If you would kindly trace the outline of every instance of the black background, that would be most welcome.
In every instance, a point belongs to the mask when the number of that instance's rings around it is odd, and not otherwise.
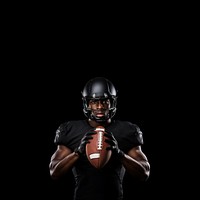
[[[141,185],[135,185],[130,176],[126,175],[124,181],[125,200],[131,199],[135,197],[148,198],[164,198],[180,192],[177,187],[181,185],[187,185],[185,181],[188,175],[183,168],[185,164],[181,162],[187,157],[187,151],[182,152],[182,139],[188,143],[192,142],[179,129],[185,125],[183,121],[179,122],[180,117],[184,112],[181,102],[188,85],[187,81],[190,77],[189,69],[182,67],[191,62],[189,53],[186,49],[190,42],[186,38],[185,26],[188,25],[187,15],[180,15],[174,10],[154,10],[141,7],[140,12],[126,11],[106,17],[101,14],[94,18],[86,12],[83,16],[77,15],[77,10],[72,14],[68,12],[43,7],[33,10],[27,9],[22,12],[17,11],[16,15],[6,15],[6,20],[4,32],[5,44],[2,55],[4,62],[4,69],[2,76],[3,103],[5,124],[5,142],[8,146],[4,154],[4,166],[8,171],[4,185],[12,190],[10,194],[28,198],[32,197],[39,198],[57,198],[71,199],[73,190],[73,179],[70,173],[66,178],[58,182],[51,180],[48,167],[51,156],[55,149],[53,142],[57,127],[63,122],[67,120],[84,118],[82,110],[81,90],[86,82],[91,78],[98,76],[103,76],[111,80],[118,90],[118,101],[116,118],[131,121],[139,125],[144,135],[144,144],[142,148],[148,158],[151,165],[151,173],[148,181]],[[186,191],[181,188],[181,193]],[[14,189],[18,186],[18,190]]]

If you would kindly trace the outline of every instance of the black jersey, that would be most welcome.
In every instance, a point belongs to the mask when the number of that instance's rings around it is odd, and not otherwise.
[[[79,158],[72,170],[75,180],[75,200],[121,200],[123,196],[123,192],[122,183],[125,171],[125,170],[120,161],[113,156],[111,158],[107,164],[101,169],[97,169],[91,165],[85,154]],[[119,148],[126,153],[131,149],[136,146],[143,144],[143,138],[142,133],[137,125],[130,123],[132,122],[116,120],[105,127],[106,131],[112,132],[118,143]],[[86,132],[90,131],[92,128],[86,120],[79,120],[75,121],[69,121],[64,123],[60,125],[56,132],[55,141],[55,145],[64,145],[69,148],[73,151],[80,143],[80,141]]]

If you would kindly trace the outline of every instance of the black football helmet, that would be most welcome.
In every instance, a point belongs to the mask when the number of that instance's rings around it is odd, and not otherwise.
[[[103,122],[114,116],[116,112],[117,98],[117,92],[112,82],[107,79],[103,77],[97,77],[88,81],[84,87],[84,88],[82,92],[83,107],[83,111],[86,117],[90,119],[94,120],[98,122]],[[88,109],[89,101],[92,100],[103,100],[105,99],[109,99],[111,104],[109,110],[108,114],[102,118],[103,117],[99,118],[93,115],[92,116],[92,111],[89,107]]]

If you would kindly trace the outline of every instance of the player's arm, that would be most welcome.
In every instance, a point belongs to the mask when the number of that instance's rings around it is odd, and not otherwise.
[[[70,170],[78,159],[78,158],[84,154],[85,154],[85,147],[88,142],[89,144],[89,140],[92,139],[92,135],[97,133],[94,131],[90,130],[85,134],[81,140],[79,145],[75,150],[73,153],[72,150],[63,145],[59,145],[58,144],[57,149],[51,158],[50,165],[49,163],[50,174],[53,179],[57,179]]]
[[[123,164],[126,169],[132,176],[136,177],[142,181],[147,180],[150,174],[150,165],[146,156],[142,151],[141,148],[141,146],[137,146],[137,147],[132,148],[128,153],[123,155],[121,158],[121,160]]]
[[[142,181],[147,180],[148,176],[149,178],[150,169],[150,165],[148,161],[146,156],[144,154],[141,149],[141,146],[138,146],[133,148],[126,154],[119,148],[118,143],[114,136],[111,132],[108,132],[104,134],[107,138],[105,141],[111,146],[106,149],[110,150],[108,149],[112,150],[113,154],[120,159],[122,163],[128,172],[132,175],[136,177],[140,180]]]
[[[70,149],[63,145],[59,145],[58,144],[57,149],[52,156],[50,162],[49,166],[50,172],[50,174],[53,179],[57,179],[67,172],[73,167],[74,163],[78,160],[79,156],[77,153],[71,151]]]

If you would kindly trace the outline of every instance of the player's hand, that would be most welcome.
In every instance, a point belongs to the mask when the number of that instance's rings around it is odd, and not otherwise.
[[[75,153],[79,153],[77,154],[81,155],[85,153],[85,148],[87,143],[90,143],[90,139],[94,138],[91,136],[97,133],[93,130],[91,130],[85,134],[81,140],[80,144],[79,145],[75,150]]]
[[[111,146],[107,147],[107,150],[112,150],[113,154],[117,156],[119,158],[120,158],[124,157],[125,153],[121,150],[119,148],[118,143],[113,134],[111,133],[113,132],[109,132],[105,131],[107,132],[103,135],[107,138],[105,141],[107,143]]]

